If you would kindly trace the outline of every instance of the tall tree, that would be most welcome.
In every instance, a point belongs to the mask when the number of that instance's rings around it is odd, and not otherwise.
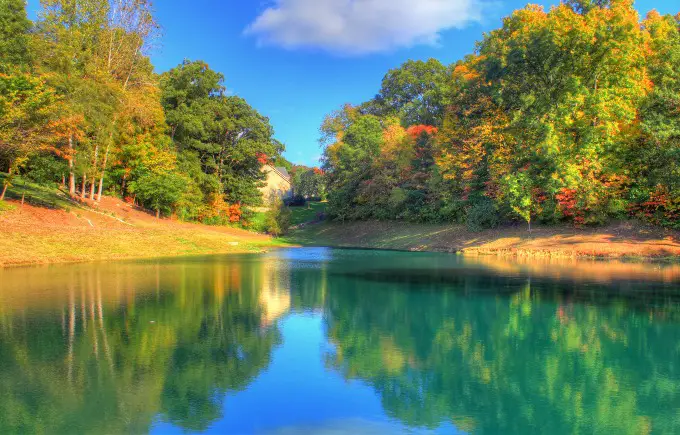
[[[224,95],[223,75],[212,70],[204,62],[186,62],[164,74],[161,79],[162,99],[172,137],[181,152],[187,151],[193,153],[200,161],[202,171],[210,177],[203,180],[202,189],[207,201],[213,196],[223,197],[226,202],[248,205],[258,205],[262,196],[257,189],[264,176],[261,170],[263,164],[262,157],[274,158],[282,152],[282,145],[273,139],[273,130],[268,119],[257,112],[240,97]]]
[[[30,63],[29,48],[29,31],[31,27],[31,23],[28,19],[26,13],[26,5],[24,0],[0,0],[0,72],[6,71],[11,66],[16,66],[25,67]]]
[[[430,59],[426,61],[417,61],[409,60],[398,68],[389,71],[383,79],[380,93],[375,97],[375,102],[382,111],[382,115],[399,115],[406,126],[421,124],[428,125],[439,125],[442,121],[448,98],[447,88],[449,71],[442,63],[435,59]]]
[[[19,162],[25,162],[29,156],[54,140],[53,136],[58,128],[59,104],[54,91],[40,78],[35,77],[27,73],[16,72],[8,75],[0,74],[0,158],[6,162],[8,175],[5,180],[0,199],[4,199],[5,193],[11,182],[12,177],[17,171]]]

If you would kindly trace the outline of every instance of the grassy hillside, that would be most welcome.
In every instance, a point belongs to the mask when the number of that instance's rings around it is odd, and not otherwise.
[[[307,205],[299,207],[290,207],[292,213],[291,216],[291,224],[295,226],[301,224],[311,222],[316,220],[319,214],[325,213],[326,207],[326,202],[308,202]]]
[[[153,215],[114,198],[104,197],[99,204],[73,202],[58,189],[40,186],[19,180],[8,192],[8,201],[0,202],[0,266],[112,259],[141,258],[260,251],[284,244],[267,236],[229,227],[214,227],[197,224],[184,223],[168,219],[157,220]],[[23,193],[25,200],[24,206],[20,201]]]
[[[287,238],[287,242],[311,246],[351,247],[421,251],[456,252],[472,255],[488,254],[527,257],[607,257],[680,258],[680,232],[644,226],[630,222],[596,228],[579,229],[567,226],[536,227],[530,234],[525,227],[506,227],[478,232],[472,232],[462,225],[435,225],[369,221],[370,222],[326,223],[307,226],[291,233]]]

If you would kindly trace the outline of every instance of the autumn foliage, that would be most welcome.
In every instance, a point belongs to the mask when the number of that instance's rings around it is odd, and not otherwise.
[[[570,222],[578,226],[603,223],[610,219],[641,218],[657,225],[680,227],[680,111],[680,18],[651,11],[642,21],[629,0],[569,1],[548,9],[532,4],[504,19],[502,27],[486,34],[474,53],[450,66],[437,65],[437,61],[410,61],[387,74],[377,98],[356,107],[343,109],[329,116],[322,127],[326,143],[325,160],[329,183],[330,213],[340,219],[404,219],[416,221],[469,222],[493,215],[483,226],[502,221]]]
[[[103,192],[131,199],[132,203],[162,215],[219,224],[238,222],[250,216],[246,206],[257,206],[263,201],[258,188],[264,180],[261,166],[280,157],[284,146],[273,139],[273,130],[268,121],[241,98],[225,94],[224,77],[201,61],[186,61],[161,75],[155,73],[149,57],[159,35],[150,0],[43,0],[34,23],[27,18],[25,1],[6,0],[0,8],[0,170],[7,171],[0,199],[18,173],[34,179],[39,176],[44,183],[60,183],[72,198],[97,204]]]

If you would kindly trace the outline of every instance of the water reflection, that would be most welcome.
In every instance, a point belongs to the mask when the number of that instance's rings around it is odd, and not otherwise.
[[[590,262],[561,263],[511,262],[490,258],[466,259],[447,255],[316,249],[283,251],[261,255],[0,270],[0,433],[144,433],[163,425],[193,432],[214,431],[223,423],[233,432],[310,433],[362,428],[369,433],[460,431],[475,433],[680,433],[680,295],[678,266]],[[293,366],[310,367],[318,363],[326,366],[326,375],[297,378],[296,392],[276,377]],[[238,392],[246,392],[278,404],[249,414],[229,410],[245,406]],[[290,404],[291,394],[324,390],[323,402],[307,408]],[[362,387],[369,387],[383,415],[361,414],[356,409],[368,407]],[[299,346],[316,333],[327,343],[309,354]],[[294,327],[282,328],[291,319],[298,319]]]
[[[269,364],[272,349],[281,341],[276,325],[268,324],[258,290],[267,276],[259,262],[222,263],[214,262],[210,264],[165,264],[123,263],[115,265],[89,265],[5,271],[0,289],[3,310],[0,319],[0,433],[147,433],[155,419],[167,421],[187,430],[200,431],[222,417],[222,403],[225,393],[242,389]],[[28,296],[34,290],[39,297]]]

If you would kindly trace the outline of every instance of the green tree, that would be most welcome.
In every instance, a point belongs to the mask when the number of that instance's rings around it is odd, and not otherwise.
[[[398,68],[389,71],[383,79],[380,92],[375,99],[375,104],[380,108],[383,115],[397,114],[402,120],[403,124],[407,126],[420,124],[427,125],[440,125],[447,105],[448,95],[448,82],[449,70],[439,61],[434,58],[427,61],[417,61],[409,60]]]
[[[154,173],[150,173],[140,177],[131,183],[129,187],[130,192],[136,195],[141,202],[156,211],[156,217],[159,218],[161,214],[169,214],[180,200],[186,188],[186,180],[181,175],[173,173],[160,174]]]
[[[29,31],[31,27],[31,23],[28,19],[26,13],[26,5],[24,0],[0,0],[0,72],[5,72],[13,66],[24,67],[30,65],[29,44]]]
[[[640,137],[629,150],[625,160],[630,167],[631,177],[634,181],[630,194],[630,200],[634,204],[638,215],[655,223],[680,228],[680,121],[677,115],[677,108],[680,102],[680,17],[663,16],[652,10],[642,24],[649,31],[651,53],[648,57],[648,75],[653,87],[641,107]]]
[[[328,213],[342,220],[355,217],[356,193],[362,183],[369,179],[373,162],[378,157],[383,139],[383,130],[379,119],[372,115],[363,115],[356,118],[339,136],[341,140],[325,148],[325,164],[324,169],[327,175],[328,184],[330,188]]]
[[[325,181],[323,171],[318,168],[296,167],[293,176],[293,188],[296,195],[300,195],[306,198],[316,198],[325,199]]]
[[[529,232],[531,232],[531,225],[532,215],[535,207],[533,195],[533,189],[532,180],[529,174],[525,171],[519,171],[516,173],[507,175],[502,181],[501,187],[503,197],[515,213],[528,223]]]
[[[16,174],[19,167],[17,160],[25,162],[29,156],[37,152],[39,148],[52,140],[59,109],[58,100],[54,90],[45,83],[45,81],[30,74],[21,72],[16,72],[8,74],[0,74],[0,158],[6,162],[9,175],[5,180],[0,199],[4,199],[5,194],[11,180],[11,176]]]
[[[205,195],[223,195],[226,202],[257,206],[261,201],[261,195],[257,189],[264,176],[261,170],[264,160],[275,158],[283,151],[281,144],[273,139],[273,130],[268,119],[257,112],[240,97],[225,95],[222,75],[210,69],[206,63],[187,61],[166,73],[161,77],[162,100],[172,137],[180,151],[190,150],[199,160],[204,173],[216,179],[217,183],[202,183]]]

